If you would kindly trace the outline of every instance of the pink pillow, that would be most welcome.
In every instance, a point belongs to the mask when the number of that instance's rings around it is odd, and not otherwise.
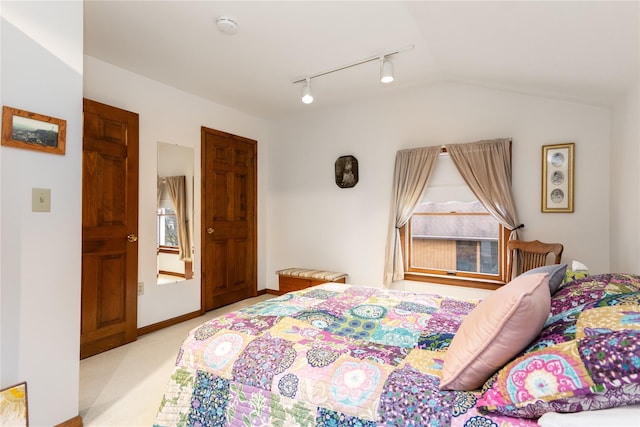
[[[550,298],[548,274],[541,273],[519,276],[493,293],[479,304],[464,320],[454,337],[445,355],[440,386],[440,390],[476,390],[495,372],[529,345],[542,329],[550,313]]]

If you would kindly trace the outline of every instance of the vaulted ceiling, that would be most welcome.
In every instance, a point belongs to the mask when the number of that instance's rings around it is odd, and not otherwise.
[[[235,109],[266,118],[273,118],[310,109],[324,108],[444,81],[456,81],[597,105],[608,106],[638,78],[640,53],[639,40],[639,1],[469,1],[285,1],[104,1],[86,0],[84,50],[87,55]],[[395,66],[396,81],[386,86],[379,82],[379,62],[374,61],[312,79],[315,102],[309,106],[300,102],[301,85],[293,81],[388,52],[409,45],[414,48],[391,57]],[[216,29],[216,21],[221,16],[229,16],[238,23],[236,35],[226,35]]]

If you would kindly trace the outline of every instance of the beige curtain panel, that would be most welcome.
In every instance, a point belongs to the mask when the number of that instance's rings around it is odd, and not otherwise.
[[[191,261],[191,240],[189,228],[189,219],[187,216],[186,178],[184,176],[165,177],[165,181],[176,215],[176,219],[178,230],[179,256],[181,261]]]
[[[157,179],[157,205],[155,206],[159,207],[160,205],[161,198],[164,179],[158,176]]]
[[[437,158],[440,152],[441,147],[427,147],[415,149],[397,151],[395,163],[393,191],[387,243],[385,254],[384,283],[387,287],[392,281],[404,279],[404,266],[401,248],[399,229],[406,224],[420,202]]]
[[[447,145],[446,149],[461,175],[473,193],[493,217],[511,231],[510,239],[517,238],[517,215],[512,195],[511,139],[496,139],[470,143]],[[404,265],[400,243],[399,229],[406,224],[421,201],[436,160],[442,149],[441,145],[417,149],[397,151],[394,176],[393,198],[391,207],[389,231],[385,255],[384,284],[388,285],[393,281],[404,279]]]
[[[497,139],[471,143],[447,145],[447,150],[452,160],[468,186],[483,205],[502,225],[511,230],[518,226],[516,210],[512,195],[511,139]]]
[[[464,144],[447,145],[447,151],[465,181],[474,194],[487,210],[505,227],[511,231],[510,240],[518,237],[517,233],[518,221],[515,205],[512,195],[512,180],[511,139],[496,139]]]

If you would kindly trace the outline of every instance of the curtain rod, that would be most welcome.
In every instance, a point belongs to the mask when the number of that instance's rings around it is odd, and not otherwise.
[[[441,149],[441,153],[446,153],[448,152],[446,144],[442,144],[440,147]],[[507,140],[510,144],[513,142],[512,138],[501,138]],[[501,139],[500,138],[496,138],[499,139]]]

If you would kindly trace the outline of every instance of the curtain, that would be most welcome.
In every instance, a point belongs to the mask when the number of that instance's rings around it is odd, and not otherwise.
[[[393,196],[390,214],[388,236],[385,253],[384,283],[387,287],[392,281],[404,279],[404,266],[402,255],[399,229],[406,224],[420,202],[437,158],[441,150],[439,146],[397,151],[394,173]]]
[[[179,249],[179,257],[181,261],[191,261],[191,241],[189,229],[189,218],[187,217],[186,176],[165,177],[166,186],[176,213],[177,230]]]
[[[473,143],[448,145],[446,147],[449,154],[461,175],[474,194],[484,206],[502,225],[511,230],[517,228],[517,215],[511,191],[512,177],[510,143],[510,139],[496,139],[498,140],[482,141]]]
[[[492,216],[511,232],[510,239],[517,238],[518,219],[512,193],[511,139],[497,139],[464,144],[455,144],[446,146],[448,153],[465,181],[474,194]]]
[[[162,187],[164,180],[164,178],[161,178],[159,175],[157,178],[157,209],[159,209],[160,205],[161,198],[162,192]]]

